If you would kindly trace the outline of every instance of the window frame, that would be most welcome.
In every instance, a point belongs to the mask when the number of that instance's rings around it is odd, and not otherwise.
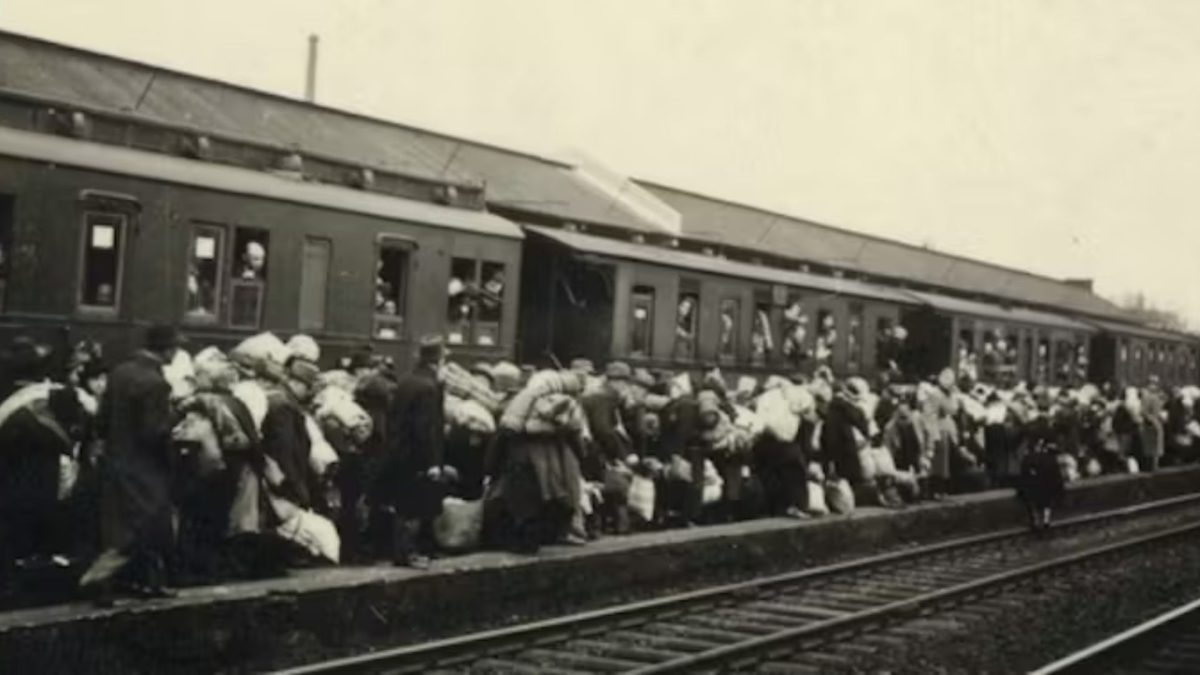
[[[80,250],[77,262],[77,279],[75,291],[76,309],[78,313],[102,316],[116,316],[120,314],[122,306],[126,260],[126,249],[128,242],[128,232],[131,219],[130,214],[119,210],[90,207],[84,207],[81,216]],[[96,217],[120,219],[117,228],[117,255],[112,306],[94,305],[85,303],[84,285],[87,281],[87,255],[90,249],[90,238],[92,227],[91,217]]]
[[[376,311],[374,299],[375,285],[379,275],[372,268],[369,302],[371,309],[372,324],[370,332],[372,339],[392,341],[404,340],[408,333],[409,323],[407,313],[410,306],[410,292],[414,255],[418,248],[416,240],[408,237],[385,233],[376,236],[374,248],[374,260],[377,264],[381,259],[384,250],[399,250],[405,255],[405,262],[403,266],[402,286],[397,297],[398,306],[396,315],[382,314]],[[397,323],[400,328],[394,337],[380,337],[381,320],[390,323]]]
[[[271,266],[271,229],[249,225],[231,224],[233,245],[228,248],[228,257],[229,265],[227,269],[228,285],[226,326],[237,329],[259,330],[262,326]],[[238,273],[238,247],[239,235],[242,231],[263,233],[267,236],[264,245],[264,273],[262,279],[243,280]],[[239,288],[251,288],[256,287],[259,291],[257,296],[255,320],[253,325],[234,323],[234,295]]]
[[[640,284],[634,284],[630,291],[629,332],[628,336],[629,342],[628,352],[631,357],[644,358],[652,358],[654,343],[654,325],[656,314],[657,289],[653,286]],[[645,321],[646,329],[644,350],[639,350],[635,342],[635,332],[634,328],[637,324],[636,313],[639,306],[639,300],[648,300],[648,313]]]
[[[741,298],[730,296],[721,297],[718,306],[718,336],[716,353],[718,362],[727,363],[734,363],[738,361],[740,354],[740,332],[742,320],[741,312],[742,306]],[[724,351],[725,346],[721,338],[724,328],[723,323],[726,306],[732,306],[734,310],[733,315],[733,324],[731,328],[728,352]]]
[[[228,225],[201,221],[193,221],[185,257],[185,273],[193,258],[197,237],[202,230],[209,230],[219,234],[218,250],[215,258],[217,266],[214,293],[216,307],[214,313],[210,316],[192,314],[188,308],[186,277],[184,281],[182,322],[191,324],[218,325],[222,323],[227,298],[226,293],[226,281],[232,282],[229,272],[230,261],[227,251]]]

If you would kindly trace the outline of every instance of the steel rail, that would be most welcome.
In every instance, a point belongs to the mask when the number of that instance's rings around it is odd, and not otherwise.
[[[735,667],[789,655],[815,642],[814,638],[857,632],[872,625],[880,625],[920,613],[924,610],[992,592],[1053,572],[1108,556],[1159,543],[1200,531],[1200,523],[1194,523],[1120,542],[1105,545],[996,574],[908,599],[821,622],[786,630],[630,671],[630,675],[655,675],[706,670],[731,665]]]
[[[1061,673],[1071,673],[1094,672],[1103,665],[1142,641],[1159,635],[1183,621],[1200,616],[1200,599],[1197,599],[1150,619],[1138,625],[1032,671],[1030,675],[1055,675]]]
[[[675,616],[699,606],[720,607],[771,589],[868,570],[899,562],[913,561],[986,545],[1025,539],[1029,536],[1028,528],[1014,527],[993,532],[796,571],[717,586],[527,623],[299,666],[278,671],[282,675],[306,675],[368,672],[382,667],[393,673],[420,672],[435,668],[445,668],[519,650],[644,624],[659,618]],[[1130,518],[1200,503],[1200,494],[1190,494],[1066,519],[1051,526],[1057,531]],[[839,617],[838,623],[850,617]]]

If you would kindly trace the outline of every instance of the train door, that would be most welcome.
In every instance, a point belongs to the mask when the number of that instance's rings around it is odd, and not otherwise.
[[[575,357],[586,357],[598,362],[607,361],[612,343],[612,334],[615,286],[615,266],[572,260],[561,269],[555,282],[555,306],[558,310],[554,319],[555,325],[549,353],[562,364]]]

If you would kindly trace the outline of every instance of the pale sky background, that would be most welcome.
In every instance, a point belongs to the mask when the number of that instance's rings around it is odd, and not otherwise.
[[[298,97],[303,94],[306,36],[317,31],[323,39],[317,97],[321,103],[546,155],[578,147],[623,173],[1050,275],[1092,277],[1109,298],[1140,290],[1200,326],[1200,227],[1200,0],[1190,0],[437,0],[0,0],[0,27]]]

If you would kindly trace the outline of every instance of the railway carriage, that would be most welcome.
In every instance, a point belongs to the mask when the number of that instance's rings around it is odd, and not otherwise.
[[[404,362],[414,336],[443,331],[464,357],[511,358],[515,337],[522,233],[517,226],[495,215],[301,180],[295,177],[16,130],[0,128],[0,245],[6,253],[0,325],[6,333],[28,332],[63,341],[93,336],[119,352],[129,349],[133,323],[149,321],[177,322],[200,341],[228,345],[261,330],[311,333],[335,352],[369,341]]]

